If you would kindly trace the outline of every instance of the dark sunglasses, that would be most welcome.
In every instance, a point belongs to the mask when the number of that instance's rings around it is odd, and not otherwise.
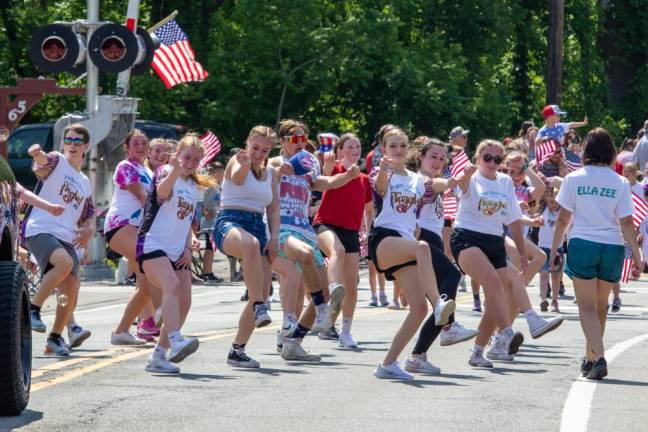
[[[84,145],[85,141],[81,138],[73,138],[68,137],[64,138],[63,143],[65,145],[73,145],[79,147]]]
[[[482,156],[483,161],[487,163],[489,163],[493,161],[498,165],[502,163],[504,159],[503,158],[503,157],[498,155],[494,156],[490,154],[487,153]]]
[[[289,136],[284,136],[283,138],[292,144],[299,144],[306,143],[307,139],[306,135],[293,135]]]

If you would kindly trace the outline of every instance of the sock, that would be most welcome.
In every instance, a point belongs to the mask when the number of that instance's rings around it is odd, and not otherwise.
[[[508,326],[507,328],[501,329],[499,333],[503,336],[509,338],[507,337],[512,337],[514,333],[511,326]]]
[[[240,344],[232,343],[232,350],[237,351],[243,351],[245,347],[246,344]]]
[[[172,346],[182,341],[183,338],[179,330],[167,334]]]
[[[316,306],[325,303],[324,295],[322,290],[319,290],[319,291],[311,293],[311,297],[313,301]]]
[[[61,337],[61,334],[56,333],[52,332],[51,332],[49,336],[49,339],[56,340]]]
[[[474,301],[480,301],[480,295],[478,294],[473,294]]]
[[[154,349],[153,356],[155,358],[162,359],[166,359],[167,348],[163,347],[158,344],[157,343]]]
[[[283,329],[288,329],[293,326],[297,322],[296,315],[297,314],[291,313],[285,313],[283,317]]]
[[[524,313],[525,318],[528,319],[537,316],[537,312],[532,308],[531,308],[525,312]]]
[[[304,326],[300,323],[299,323],[294,331],[290,337],[291,338],[303,339],[306,335],[310,329]]]
[[[253,302],[253,308],[255,309],[257,305],[265,305],[265,302]]]
[[[475,344],[473,347],[473,353],[476,355],[480,355],[483,353],[484,347],[484,346],[479,345]]]
[[[30,307],[31,311],[32,311],[40,313],[41,307],[42,306],[38,306],[32,303],[30,303]]]
[[[342,332],[346,334],[350,334],[350,332],[352,321],[353,318],[351,318],[343,317],[342,322]]]

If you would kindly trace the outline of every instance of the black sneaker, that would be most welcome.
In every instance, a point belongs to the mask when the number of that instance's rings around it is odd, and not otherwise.
[[[130,285],[128,286],[136,285],[136,273],[131,274],[133,275],[128,276],[125,280],[125,285]]]
[[[319,336],[318,334],[319,339],[324,340],[339,340],[339,335],[335,326],[332,326],[330,329],[325,332],[319,332]]]
[[[230,349],[227,360],[227,364],[237,367],[246,368],[259,368],[260,366],[259,362],[251,358],[246,354],[244,350],[240,350]]]
[[[597,380],[601,380],[608,375],[607,363],[604,357],[601,357],[594,363],[590,371],[587,376],[588,379]]]
[[[255,327],[259,328],[263,327],[271,323],[271,319],[268,313],[268,309],[266,304],[258,304],[254,306],[254,311]]]
[[[543,299],[541,303],[540,304],[540,309],[542,312],[546,312],[548,311],[549,303],[546,299],[544,301]]]
[[[617,313],[620,311],[621,303],[621,299],[619,298],[615,298],[613,301],[611,311],[613,313]]]
[[[217,276],[212,272],[208,273],[206,273],[201,275],[201,278],[206,281],[210,281],[218,283],[220,283],[224,281],[222,278],[220,278]]]
[[[241,297],[240,300],[243,302],[247,302],[249,299],[247,288],[244,293]]]
[[[582,376],[586,377],[592,369],[594,363],[590,361],[585,357],[584,356],[581,360],[581,364],[580,368]]]

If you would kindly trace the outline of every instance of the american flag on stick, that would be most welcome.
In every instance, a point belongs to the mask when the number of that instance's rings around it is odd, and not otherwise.
[[[217,136],[210,131],[209,131],[203,136],[199,138],[204,144],[204,154],[202,159],[199,164],[199,168],[201,168],[208,164],[219,153],[221,149],[221,145],[219,140]]]
[[[621,283],[628,283],[630,276],[632,273],[633,255],[631,249],[626,242],[624,245],[624,258],[621,279]]]
[[[458,211],[457,200],[455,196],[450,189],[444,193],[443,202],[444,214],[444,218],[454,220]],[[441,177],[447,179],[452,177],[452,170],[447,167],[442,171]]]
[[[167,89],[181,83],[193,81],[202,81],[208,77],[208,73],[195,59],[194,52],[187,37],[174,18],[153,32],[157,36],[160,41],[160,46],[155,52],[152,64],[153,68],[164,82]]]
[[[553,139],[545,141],[536,146],[536,159],[538,160],[538,164],[541,165],[555,153],[560,147],[558,142]]]
[[[574,171],[583,167],[582,158],[577,154],[569,150],[565,150],[565,159],[568,171],[569,172]]]
[[[469,158],[463,149],[458,152],[452,157],[452,164],[451,171],[452,177],[458,178],[459,174],[463,173],[464,169],[469,162]]]
[[[648,203],[640,196],[634,192],[632,192],[632,201],[634,209],[633,216],[632,214],[635,228],[638,228],[641,223],[645,220],[646,216],[648,216]]]

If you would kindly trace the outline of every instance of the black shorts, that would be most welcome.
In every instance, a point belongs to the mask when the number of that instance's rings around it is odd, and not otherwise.
[[[154,250],[154,251],[147,253],[141,255],[137,257],[137,261],[139,266],[139,268],[142,274],[145,274],[144,270],[142,265],[144,261],[162,257],[168,257],[168,256],[164,251],[160,250]],[[169,258],[169,262],[170,262],[174,271],[184,270],[188,270],[190,269],[189,265],[178,265],[177,261],[173,261]]]
[[[212,240],[213,234],[210,232],[204,232],[205,244],[205,250],[207,250],[212,251],[213,249]]]
[[[109,231],[104,233],[104,234],[106,241],[106,245],[108,246],[114,236],[118,231],[126,226],[127,225],[122,225],[122,226],[115,228]]]
[[[444,250],[443,243],[441,237],[435,233],[431,231],[421,228],[418,239],[424,241],[430,245],[435,247],[442,251]]]
[[[387,269],[381,269],[377,256],[377,248],[382,240],[388,237],[402,237],[401,234],[394,230],[378,227],[372,227],[372,228],[368,237],[368,253],[369,257],[373,262],[378,272],[385,274],[385,278],[390,281],[395,280],[394,273],[400,269],[412,265],[416,265],[416,260],[407,261],[407,262],[390,267]]]
[[[319,234],[328,231],[334,232],[342,244],[344,248],[346,253],[360,253],[360,247],[359,232],[352,230],[347,229],[332,225],[324,224],[319,224],[314,227],[317,234]]]
[[[507,257],[505,248],[504,237],[481,233],[456,227],[453,231],[450,241],[451,251],[459,267],[459,256],[461,251],[472,247],[476,247],[480,249],[496,269],[507,267]]]

